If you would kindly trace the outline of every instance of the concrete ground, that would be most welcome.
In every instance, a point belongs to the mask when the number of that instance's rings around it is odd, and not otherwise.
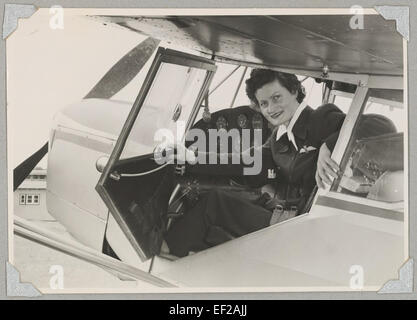
[[[62,284],[64,290],[77,291],[84,291],[88,290],[97,291],[107,291],[110,289],[121,290],[125,289],[139,291],[148,289],[153,287],[139,281],[125,280],[121,280],[114,275],[97,266],[69,255],[37,243],[15,235],[14,238],[14,255],[13,264],[20,273],[21,278],[20,282],[28,282],[32,284],[41,291],[50,291],[56,290],[58,284]],[[62,225],[46,212],[36,216],[20,216],[42,227],[74,240]],[[59,283],[56,276],[61,272],[56,270],[62,270],[63,277],[63,281]],[[15,214],[19,217],[19,211]]]

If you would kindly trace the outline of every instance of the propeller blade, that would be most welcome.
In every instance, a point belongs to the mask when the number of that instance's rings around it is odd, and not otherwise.
[[[14,182],[13,191],[15,191],[26,178],[35,167],[42,159],[48,151],[48,142],[46,142],[42,147],[19,165],[14,169]]]
[[[102,78],[84,98],[96,98],[109,99],[126,86],[141,70],[158,46],[159,40],[151,38],[147,38],[121,58]],[[14,169],[14,183],[13,190],[15,191],[46,154],[48,151],[48,142],[46,142],[43,147],[42,147]]]
[[[138,74],[158,46],[159,40],[151,38],[147,38],[121,58],[101,79],[94,87],[83,99],[94,98],[109,99],[122,89]]]

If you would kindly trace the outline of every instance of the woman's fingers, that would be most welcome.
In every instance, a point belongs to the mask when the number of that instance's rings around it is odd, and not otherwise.
[[[326,159],[327,164],[330,166],[333,171],[334,172],[335,172],[337,176],[340,170],[339,165],[330,157]],[[338,176],[334,177],[337,178],[337,177]]]
[[[330,176],[336,179],[338,178],[338,173],[337,175],[338,169],[338,168],[333,166],[328,162],[324,161],[323,166],[323,170],[325,171],[326,175]]]
[[[316,172],[316,180],[318,187],[324,189],[326,188],[326,184],[329,185],[333,184],[332,183],[330,179],[326,174],[323,169],[319,169],[319,167]]]
[[[320,148],[318,160],[317,165],[317,174],[321,181],[319,182],[324,183],[331,185],[333,179],[337,179],[339,174],[339,167],[337,163],[331,158],[331,152],[324,142]]]
[[[337,178],[337,174],[339,171],[339,167],[337,163],[331,158],[331,153],[330,151],[324,143],[323,146],[320,151],[319,157],[319,161],[321,162],[324,167],[324,168],[328,174],[335,178]]]
[[[330,185],[332,184],[332,182],[324,170],[320,170],[322,171],[319,171],[319,174],[322,180],[322,182],[323,180],[325,184]]]
[[[333,183],[332,182],[329,176],[329,171],[331,172],[332,170],[323,159],[319,159],[317,167],[317,172],[322,181],[323,182],[329,185]]]
[[[319,170],[316,170],[316,172],[315,176],[316,182],[319,188],[320,188],[324,189],[325,187],[319,174]]]

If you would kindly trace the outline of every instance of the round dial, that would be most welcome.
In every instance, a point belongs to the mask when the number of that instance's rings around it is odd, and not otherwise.
[[[246,115],[242,114],[240,114],[237,118],[237,122],[239,127],[242,128],[246,128],[248,124],[248,119]]]
[[[227,129],[227,121],[225,117],[221,116],[217,119],[216,124],[218,130],[223,129]]]
[[[252,119],[252,125],[254,129],[262,129],[263,125],[263,119],[261,115],[259,114],[255,114]]]

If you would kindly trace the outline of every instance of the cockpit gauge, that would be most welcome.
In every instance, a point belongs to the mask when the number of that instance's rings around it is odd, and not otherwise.
[[[225,117],[221,116],[217,119],[216,124],[216,126],[218,130],[225,129],[226,131],[227,127],[227,121]]]
[[[261,115],[259,114],[255,114],[252,119],[252,125],[254,129],[262,129],[263,125],[263,119]]]
[[[239,127],[243,129],[243,128],[247,128],[248,124],[248,119],[246,115],[244,114],[240,114],[237,118],[237,123]]]

